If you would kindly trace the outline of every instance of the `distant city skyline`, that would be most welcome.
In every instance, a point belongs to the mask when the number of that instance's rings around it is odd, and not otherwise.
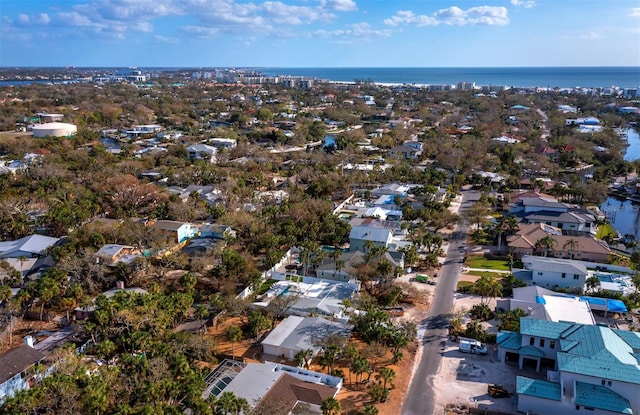
[[[486,1],[456,0],[445,1],[317,0],[248,1],[238,0],[83,0],[45,1],[3,0],[0,9],[0,67],[37,66],[240,67],[535,67],[558,66],[640,66],[640,2],[636,0],[601,1],[597,0],[490,0]]]

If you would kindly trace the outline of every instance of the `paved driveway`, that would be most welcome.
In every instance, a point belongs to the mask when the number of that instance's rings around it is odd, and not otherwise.
[[[441,354],[446,343],[453,302],[453,297],[464,258],[464,247],[467,235],[468,225],[463,223],[457,226],[451,237],[446,259],[441,270],[438,284],[433,296],[428,318],[418,324],[418,337],[422,344],[422,352],[419,362],[417,362],[401,413],[405,415],[427,415],[434,414],[435,405],[434,396],[434,380],[441,362]],[[462,201],[460,213],[480,198],[480,192],[469,190],[462,192]]]

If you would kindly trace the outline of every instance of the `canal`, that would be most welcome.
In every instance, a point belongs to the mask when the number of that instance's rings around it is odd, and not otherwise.
[[[612,197],[608,197],[600,207],[601,211],[607,215],[609,221],[618,232],[622,236],[629,234],[635,235],[636,240],[640,241],[640,204],[625,200]],[[636,129],[630,128],[627,131],[627,137],[629,145],[626,151],[624,159],[628,161],[632,161],[640,159],[640,135]]]

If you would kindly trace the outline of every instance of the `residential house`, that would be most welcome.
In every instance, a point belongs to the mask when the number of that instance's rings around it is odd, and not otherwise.
[[[321,414],[320,406],[325,399],[336,396],[342,387],[343,379],[341,378],[291,366],[269,362],[259,363],[245,363],[229,360],[225,360],[213,371],[206,377],[207,385],[202,398],[207,399],[212,395],[218,397],[224,392],[232,392],[235,396],[245,399],[253,410],[262,405],[268,405],[270,413],[274,415],[286,415],[295,412],[297,406],[305,405],[304,414]]]
[[[554,161],[552,162],[557,162],[559,157],[559,153],[556,149],[549,147],[543,147],[539,149],[538,148],[537,153],[545,156],[549,158],[549,160]]]
[[[140,252],[132,246],[116,244],[105,244],[95,253],[99,261],[109,266],[114,266],[119,263],[130,264],[137,258],[141,256]]]
[[[209,145],[210,145],[216,148],[231,150],[237,146],[237,140],[233,139],[225,138],[213,138],[208,140]]]
[[[375,189],[371,190],[371,195],[377,197],[387,195],[405,197],[409,194],[410,190],[416,187],[419,187],[419,185],[409,185],[396,183],[393,183],[378,187]]]
[[[298,352],[305,350],[312,350],[314,357],[321,351],[324,340],[331,336],[338,336],[347,339],[350,335],[352,327],[344,323],[336,322],[328,320],[322,317],[310,317],[288,316],[273,329],[261,343],[264,355],[268,355],[272,357],[282,357],[293,360]],[[271,360],[266,356],[266,360]]]
[[[409,160],[417,159],[422,155],[423,147],[420,141],[405,141],[402,145],[394,147],[389,151],[389,155],[393,157],[398,158]]]
[[[640,347],[640,333],[616,329],[603,325],[588,325],[563,321],[558,322],[521,318],[520,323],[520,333],[502,332],[498,334],[499,361],[518,361],[519,368],[532,363],[538,370],[543,366],[548,367],[547,381],[518,376],[516,380],[517,408],[518,412],[548,415],[585,412],[591,414],[640,414],[640,361],[638,354]]]
[[[12,396],[19,391],[29,389],[33,377],[35,373],[30,369],[45,358],[45,354],[25,344],[7,351],[0,355],[0,404],[7,398]]]
[[[102,296],[103,294],[106,298],[110,298],[120,292],[135,294],[148,294],[147,290],[137,287],[131,287],[125,288],[124,281],[118,281],[115,287],[101,293]],[[74,310],[75,315],[77,320],[83,320],[88,318],[93,315],[96,309],[95,302],[95,297],[92,303],[93,304],[76,307]]]
[[[230,226],[222,224],[210,223],[206,223],[200,226],[200,236],[210,238],[221,240],[225,240],[229,238],[236,238],[236,231],[231,228]]]
[[[522,222],[527,224],[536,223],[543,223],[563,230],[568,230],[595,234],[597,228],[595,215],[589,210],[570,204],[559,202],[554,198],[542,196],[537,196],[533,197],[519,197],[516,202],[509,202],[508,211]]]
[[[209,205],[212,206],[219,202],[222,198],[222,190],[210,185],[205,186],[195,185],[190,185],[185,188],[177,187],[169,187],[168,190],[170,194],[175,194],[185,203],[195,196],[204,201]]]
[[[532,284],[549,288],[573,288],[583,290],[586,280],[590,275],[585,264],[579,261],[564,259],[533,256],[526,255],[522,257],[524,269],[530,271]]]
[[[214,162],[217,151],[216,147],[204,144],[194,144],[187,147],[187,151],[190,159],[193,160],[205,160],[210,162]]]
[[[549,225],[541,223],[532,223],[530,224],[520,224],[519,229],[514,235],[511,235],[506,238],[509,249],[515,256],[533,255],[542,249],[547,250],[545,247],[540,247],[537,242],[544,238],[550,237],[554,240],[553,248],[549,250],[546,254],[553,257],[605,263],[608,262],[611,251],[607,243],[590,235],[578,235],[564,234],[562,229]]]
[[[60,242],[60,238],[51,237],[37,234],[33,234],[16,240],[0,242],[0,258],[4,259],[9,258],[18,258],[22,257],[29,258],[37,258],[46,256],[47,250],[54,246]]]
[[[393,235],[392,231],[386,228],[382,228],[366,225],[359,226],[353,226],[350,232],[349,239],[350,244],[349,251],[356,251],[367,252],[369,243],[376,247],[380,247],[389,248],[391,244]]]
[[[290,276],[283,281],[279,281],[271,286],[267,292],[257,298],[253,305],[257,307],[266,308],[273,299],[282,296],[289,296],[294,297],[287,311],[287,315],[308,316],[327,316],[343,322],[348,321],[348,317],[344,313],[345,309],[343,301],[352,299],[359,290],[360,286],[356,283],[333,281],[309,277],[295,276]]]
[[[500,299],[497,302],[496,308],[500,310],[510,311],[519,308],[525,312],[527,318],[551,321],[567,321],[569,315],[572,322],[584,324],[596,324],[589,301],[585,298],[568,294],[562,294],[537,286],[513,288],[512,298]]]
[[[357,279],[358,270],[371,262],[367,260],[366,254],[361,251],[349,251],[342,253],[337,261],[331,257],[325,257],[314,269],[315,275],[319,278],[331,280],[348,282]],[[396,268],[404,269],[404,256],[403,252],[389,251],[384,253],[383,258],[388,261]]]
[[[176,221],[166,220],[159,220],[154,222],[150,222],[150,227],[154,229],[158,229],[170,233],[174,238],[175,243],[182,243],[198,234],[198,227],[190,223]]]

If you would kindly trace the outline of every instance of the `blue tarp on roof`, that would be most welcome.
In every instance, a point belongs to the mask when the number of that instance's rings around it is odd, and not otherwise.
[[[621,300],[613,299],[609,299],[590,297],[579,297],[583,300],[588,302],[590,306],[595,305],[601,307],[606,307],[606,311],[619,312],[629,312],[625,305]]]
[[[541,304],[546,304],[546,300],[541,296],[536,296],[536,303]]]

